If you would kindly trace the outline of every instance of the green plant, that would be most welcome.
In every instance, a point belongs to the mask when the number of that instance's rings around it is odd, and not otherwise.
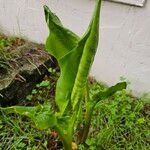
[[[72,146],[73,136],[75,131],[78,127],[80,125],[79,121],[82,117],[84,119],[84,123],[77,139],[78,143],[84,143],[88,136],[93,111],[95,107],[98,102],[109,97],[115,93],[115,92],[126,88],[126,83],[124,82],[119,83],[103,91],[99,91],[90,97],[88,83],[88,77],[91,66],[93,62],[97,47],[98,43],[99,33],[99,19],[101,0],[97,0],[95,11],[88,29],[82,38],[80,38],[75,34],[69,30],[63,27],[60,21],[57,16],[52,13],[47,6],[44,6],[45,16],[50,32],[46,42],[46,47],[51,55],[53,55],[57,60],[59,64],[61,72],[60,76],[57,82],[56,88],[55,101],[58,107],[58,113],[51,110],[51,105],[46,103],[42,105],[38,105],[34,107],[30,107],[16,106],[5,108],[1,108],[1,110],[10,113],[18,113],[30,117],[34,122],[37,128],[41,129],[54,128],[57,132],[63,143],[65,150],[71,150]]]
[[[90,132],[90,135],[87,140],[86,143],[89,147],[93,147],[106,150],[114,150],[112,149],[118,150],[123,149],[134,150],[138,150],[142,149],[145,150],[149,149],[149,144],[150,134],[149,129],[150,125],[149,122],[150,116],[146,109],[146,101],[145,103],[146,98],[142,97],[138,99],[130,95],[124,90],[121,91],[116,93],[111,98],[104,100],[103,100],[97,105],[96,106],[93,114],[94,118],[92,121],[92,128]]]

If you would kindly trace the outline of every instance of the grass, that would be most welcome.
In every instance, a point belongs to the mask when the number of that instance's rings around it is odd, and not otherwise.
[[[96,149],[105,150],[148,150],[150,146],[149,144],[150,142],[150,119],[149,108],[148,104],[145,104],[145,98],[143,97],[136,99],[128,94],[125,90],[121,91],[122,92],[117,92],[114,96],[109,99],[104,100],[100,102],[95,109],[91,127],[89,137],[86,142],[86,145],[79,145],[79,150],[87,150],[85,149],[94,150],[98,150]],[[56,149],[55,147],[62,144],[58,140],[57,134],[52,134],[53,132],[49,130],[40,131],[36,129],[31,121],[25,117],[20,116],[16,115],[7,115],[1,112],[0,115],[0,149],[3,150],[37,150]],[[43,103],[46,101],[51,101],[53,106],[54,93],[55,85],[58,75],[55,70],[49,69],[51,76],[49,77],[46,76],[43,81],[39,84],[37,84],[36,88],[32,90],[31,94],[26,97],[26,100],[22,100],[19,105],[35,105],[39,103]],[[91,95],[97,91],[106,89],[108,87],[97,82],[90,80]]]
[[[87,141],[87,145],[89,146],[89,149],[96,150],[96,149],[109,150],[148,150],[150,146],[149,144],[150,142],[150,113],[147,108],[149,104],[144,103],[146,102],[145,97],[140,97],[142,98],[137,99],[128,94],[124,89],[123,91],[119,92],[118,92],[110,99],[104,100],[102,101],[98,104],[94,113],[94,117],[92,123],[90,135]]]
[[[50,131],[46,131],[39,132],[30,121],[25,118],[21,117],[17,115],[13,115],[7,116],[5,114],[1,113],[0,118],[1,116],[1,121],[0,128],[1,132],[0,133],[0,149],[3,150],[10,150],[15,149],[13,150],[26,149],[31,149],[46,148],[46,144],[48,143],[44,140],[50,138],[47,136],[49,136],[48,132],[50,133]],[[26,146],[27,145],[29,146]]]
[[[14,114],[12,115],[7,115],[1,112],[0,113],[0,150],[45,150],[51,147],[52,149],[56,147],[55,146],[56,142],[58,147],[59,143],[62,147],[61,143],[57,142],[57,137],[54,138],[50,130],[47,130],[41,131],[35,128],[33,122],[25,117]],[[54,97],[54,92],[56,79],[57,73],[52,70],[51,71],[51,77],[45,77],[43,81],[39,84],[37,84],[35,89],[32,90],[30,95],[27,96],[25,100],[19,101],[21,102],[17,105],[26,105],[30,106],[35,105],[39,103],[43,103],[46,101],[50,101],[55,98]]]

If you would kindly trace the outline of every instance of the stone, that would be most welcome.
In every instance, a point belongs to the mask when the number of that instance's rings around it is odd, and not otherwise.
[[[45,75],[49,74],[48,69],[48,68],[53,67],[51,68],[56,68],[56,63],[55,59],[51,56],[44,50],[44,46],[40,44],[30,43],[32,42],[27,42],[27,43],[19,47],[14,51],[15,55],[16,56],[14,60],[9,61],[10,67],[6,69],[4,68],[0,68],[0,105],[3,106],[14,105],[18,103],[19,101],[27,96],[35,86],[35,85],[41,81]]]

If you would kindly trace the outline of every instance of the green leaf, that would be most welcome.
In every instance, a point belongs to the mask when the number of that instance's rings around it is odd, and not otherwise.
[[[50,54],[54,56],[58,61],[60,67],[61,73],[60,77],[57,82],[56,91],[56,102],[61,112],[63,113],[65,109],[71,100],[73,106],[77,104],[79,99],[81,99],[84,93],[83,90],[85,85],[87,81],[87,79],[90,69],[92,63],[95,55],[98,42],[99,24],[99,20],[100,4],[101,0],[97,1],[96,11],[95,11],[91,22],[87,31],[81,39],[75,34],[69,30],[63,27],[62,24],[56,15],[51,12],[46,5],[44,8],[45,12],[46,23],[47,22],[50,32],[46,42],[46,47]]]
[[[79,37],[71,31],[63,27],[61,22],[57,16],[53,13],[50,10],[47,6],[44,6],[45,17],[48,27],[50,31],[50,33],[47,39],[46,43],[46,47],[47,49],[50,53],[52,55],[58,60],[62,58],[64,56],[71,50],[74,48],[79,40]]]
[[[33,95],[27,95],[26,98],[26,100],[31,101],[33,97]]]
[[[142,124],[145,123],[145,118],[139,118],[137,121],[138,124]]]
[[[50,85],[50,81],[46,80],[42,81],[39,85],[41,87],[46,87]]]
[[[55,57],[57,59],[60,66],[61,71],[61,75],[59,79],[58,80],[56,87],[56,102],[60,110],[63,111],[66,107],[68,103],[69,96],[72,89],[73,84],[77,69],[75,69],[76,66],[76,68],[79,66],[77,65],[76,64],[77,60],[79,61],[77,56],[69,53],[76,47],[79,40],[79,37],[69,30],[63,27],[62,24],[56,15],[50,11],[50,9],[46,6],[44,6],[45,15],[46,21],[48,25],[50,32],[46,42],[46,47],[49,53]],[[68,59],[68,61],[66,61],[67,57],[71,56]],[[71,61],[74,60],[76,61]]]
[[[1,108],[0,106],[0,110],[5,112],[9,114],[10,113],[17,113],[21,115],[27,116],[32,119],[32,120],[35,124],[37,128],[43,130],[41,129],[46,129],[50,127],[53,127],[57,125],[57,120],[55,116],[52,112],[50,106],[51,105],[46,104],[44,105],[39,105],[34,107],[18,106],[14,106],[5,108]]]
[[[37,94],[39,92],[35,89],[33,89],[32,92],[32,94]]]
[[[84,93],[87,83],[87,79],[95,56],[98,44],[99,38],[99,20],[100,12],[101,0],[97,0],[96,6],[95,9],[91,22],[87,31],[85,35],[86,39],[85,44],[84,42],[84,47],[82,56],[80,60],[80,64],[79,65],[78,70],[75,81],[72,94],[71,97],[73,105],[73,109],[81,100]]]
[[[118,83],[115,85],[109,88],[105,91],[101,91],[95,94],[92,98],[92,100],[96,101],[96,103],[103,99],[105,99],[111,96],[118,91],[125,89],[126,89],[127,85],[127,83],[125,82],[122,82]]]

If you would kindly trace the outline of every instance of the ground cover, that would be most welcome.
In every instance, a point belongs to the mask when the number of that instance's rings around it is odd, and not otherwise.
[[[88,149],[91,150],[95,150],[99,149],[106,150],[149,150],[150,134],[149,130],[150,126],[150,116],[149,107],[147,101],[145,97],[137,98],[133,97],[124,90],[123,91],[118,92],[110,98],[99,102],[94,111],[94,116],[92,120],[91,125],[89,136],[86,141],[86,145],[79,145],[78,150],[84,150]],[[38,150],[36,149],[45,150],[53,150],[62,149],[62,144],[56,132],[50,129],[41,131],[36,129],[33,122],[25,117],[13,114],[9,116],[2,112],[0,114],[0,149],[2,150],[6,149],[9,150],[14,149],[21,150]],[[54,69],[49,69],[51,76],[46,76],[41,83],[37,84],[35,89],[33,89],[29,95],[23,100],[17,105],[32,106],[39,104],[43,104],[45,101],[50,102],[54,111],[57,109],[54,102],[55,84],[58,78],[59,74]],[[98,91],[102,91],[108,88],[105,85],[97,82],[91,78],[89,79],[90,91],[90,95]],[[76,131],[75,136],[78,136],[79,131],[80,127]],[[82,126],[83,122],[81,117],[80,124]]]
[[[94,111],[94,116],[91,123],[90,133],[85,145],[79,145],[78,149],[82,150],[87,149],[95,150],[99,149],[110,150],[119,150],[123,149],[130,150],[149,150],[150,134],[149,130],[150,128],[150,113],[148,101],[145,97],[137,98],[133,97],[132,94],[127,93],[124,89],[123,91],[118,92],[110,98],[99,102]],[[14,149],[18,150],[22,149],[23,150],[36,150],[38,149],[43,150],[47,149],[49,150],[62,149],[62,144],[56,132],[50,129],[41,131],[35,128],[34,123],[29,119],[25,117],[14,114],[8,116],[4,112],[0,112],[0,150],[10,150]],[[50,76],[45,76],[42,82],[36,85],[36,86],[26,98],[21,100],[17,105],[28,106],[34,106],[38,104],[42,104],[45,102],[50,102],[54,111],[58,110],[57,109],[54,100],[56,82],[60,74],[59,72],[54,69],[50,68],[49,71]],[[10,47],[14,45],[9,38],[1,38],[1,52],[5,60],[5,64],[13,58],[16,57],[3,50],[2,49]],[[93,78],[89,78],[90,95],[92,96],[96,92],[104,90],[108,88],[104,84],[96,82]],[[76,130],[75,136],[79,136],[78,135],[80,127]],[[84,123],[81,118],[80,122],[80,126]],[[13,39],[14,42],[18,41],[20,43],[17,38],[16,40]]]

